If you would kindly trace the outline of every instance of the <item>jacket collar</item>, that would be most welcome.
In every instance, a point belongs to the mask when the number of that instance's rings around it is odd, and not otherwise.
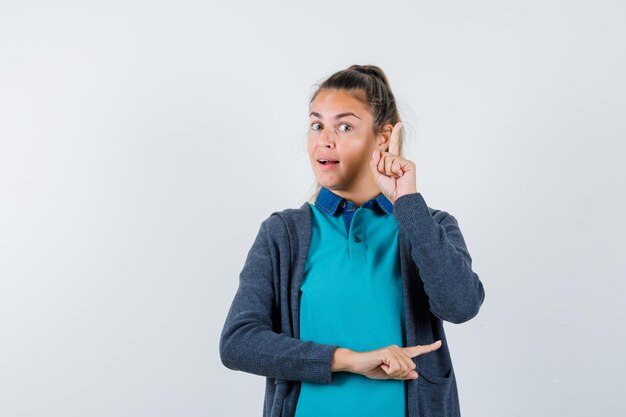
[[[344,207],[348,209],[356,207],[354,203],[334,193],[330,190],[322,186],[315,201],[316,206],[330,216],[335,216],[339,210],[343,209]],[[383,193],[379,193],[378,196],[363,203],[362,207],[373,208],[377,206],[383,209],[387,214],[392,215],[393,213],[393,204],[385,197]],[[345,200],[345,205],[340,204]]]

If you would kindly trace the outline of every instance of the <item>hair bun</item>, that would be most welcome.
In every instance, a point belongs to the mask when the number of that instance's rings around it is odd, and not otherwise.
[[[369,68],[360,66],[359,67],[351,68],[354,70],[361,73],[369,75],[377,75],[375,71]]]
[[[386,87],[390,89],[390,86],[387,78],[385,74],[381,68],[375,65],[360,65],[356,64],[346,68],[349,70],[355,71],[363,74],[371,76],[376,79],[383,83]]]

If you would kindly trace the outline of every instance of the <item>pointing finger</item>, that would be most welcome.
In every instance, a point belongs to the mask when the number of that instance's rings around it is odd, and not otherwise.
[[[443,341],[439,340],[429,345],[419,345],[407,347],[402,348],[407,355],[412,358],[413,357],[432,352],[438,349],[442,346],[442,342]]]
[[[402,122],[397,122],[394,126],[391,134],[388,152],[394,155],[399,155],[400,145],[400,132],[402,128]]]

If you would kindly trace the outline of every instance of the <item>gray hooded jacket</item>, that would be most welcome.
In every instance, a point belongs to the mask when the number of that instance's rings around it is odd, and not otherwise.
[[[226,318],[220,339],[219,348],[222,363],[228,368],[266,377],[263,417],[294,417],[301,381],[328,384],[334,382],[330,364],[337,346],[299,340],[299,316],[300,286],[309,248],[312,229],[312,211],[307,201],[298,209],[290,208],[272,213],[262,222],[239,277],[239,286]],[[422,345],[442,340],[442,346],[435,351],[414,357],[418,379],[405,380],[407,417],[460,417],[460,409],[455,375],[442,321],[460,324],[476,316],[485,296],[483,285],[471,265],[472,261],[456,219],[447,212],[428,207],[420,192],[401,196],[395,201],[393,213],[399,228],[399,245],[404,297],[407,346]]]

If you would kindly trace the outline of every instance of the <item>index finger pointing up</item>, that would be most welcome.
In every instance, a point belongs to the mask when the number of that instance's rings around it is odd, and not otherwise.
[[[393,127],[390,139],[388,151],[391,154],[398,156],[400,148],[400,132],[402,128],[402,122],[397,122]]]

